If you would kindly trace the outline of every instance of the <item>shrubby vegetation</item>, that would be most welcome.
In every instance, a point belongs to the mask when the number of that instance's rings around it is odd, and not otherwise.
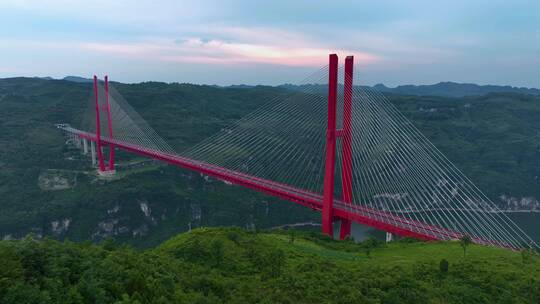
[[[154,248],[141,251],[107,240],[98,245],[48,240],[36,240],[30,236],[20,241],[0,241],[0,303],[269,303],[540,303],[540,258],[533,252],[523,259],[519,253],[501,249],[470,245],[465,259],[457,242],[426,243],[405,241],[386,244],[371,240],[363,243],[333,241],[319,234],[296,231],[291,242],[291,231],[250,232],[237,228],[203,228],[179,235]]]

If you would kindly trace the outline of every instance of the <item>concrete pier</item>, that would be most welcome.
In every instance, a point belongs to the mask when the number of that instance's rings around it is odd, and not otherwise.
[[[103,178],[114,178],[115,174],[116,174],[116,170],[112,170],[100,171],[98,168],[98,175]]]
[[[389,242],[393,241],[393,237],[392,233],[386,232],[386,243],[390,243]]]
[[[94,141],[89,142],[91,143],[91,154],[92,162],[92,166],[95,166],[96,164],[96,150]]]
[[[83,154],[86,155],[88,154],[88,140],[84,138],[82,139],[83,143]]]

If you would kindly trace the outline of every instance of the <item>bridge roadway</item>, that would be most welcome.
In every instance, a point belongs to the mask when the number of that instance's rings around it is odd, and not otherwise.
[[[261,192],[308,207],[321,212],[323,207],[321,194],[297,188],[292,186],[221,167],[200,161],[173,154],[166,153],[116,139],[101,137],[102,144],[111,145],[132,153],[155,159],[177,166],[198,172]],[[347,219],[404,237],[411,237],[426,240],[448,240],[461,238],[461,234],[439,227],[408,219],[379,210],[354,204],[350,204],[334,199],[333,208],[333,216],[338,219],[342,218]],[[81,138],[96,142],[95,134],[73,128],[66,124],[60,124],[56,127]],[[507,245],[473,237],[473,242],[488,245],[495,245],[505,247],[510,247]]]

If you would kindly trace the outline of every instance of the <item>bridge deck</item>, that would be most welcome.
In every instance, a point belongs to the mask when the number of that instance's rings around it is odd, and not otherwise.
[[[113,145],[123,150],[162,161],[177,166],[198,172],[261,192],[320,211],[322,210],[322,195],[317,193],[297,188],[281,183],[254,176],[174,154],[165,153],[134,144],[115,139],[101,137],[101,143],[109,145]],[[333,216],[337,218],[344,218],[401,236],[417,238],[427,240],[447,240],[461,238],[461,234],[443,228],[412,220],[383,211],[355,204],[349,204],[339,200],[334,200]],[[66,125],[58,125],[60,129],[88,140],[96,141],[96,134],[79,130]],[[505,247],[509,246],[481,239],[473,238],[474,243],[489,244]]]

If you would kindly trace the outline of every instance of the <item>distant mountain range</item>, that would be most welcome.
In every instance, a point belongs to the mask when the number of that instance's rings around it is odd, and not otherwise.
[[[492,93],[517,93],[535,95],[540,95],[540,89],[532,88],[522,88],[509,86],[487,85],[481,85],[464,83],[446,82],[442,82],[432,85],[403,85],[392,88],[388,87],[383,84],[377,84],[371,87],[369,86],[360,86],[366,88],[366,87],[371,88],[381,92],[402,95],[429,96],[451,97],[480,96]],[[299,86],[290,84],[286,84],[279,86],[287,89],[291,89],[315,91],[319,90],[323,91],[326,90],[326,85],[316,84],[308,84]]]
[[[507,86],[487,85],[481,85],[466,83],[444,82],[440,82],[432,85],[404,85],[393,88],[389,88],[382,84],[378,84],[372,87],[379,91],[405,95],[436,96],[452,97],[475,96],[484,95],[490,93],[499,93],[503,92],[518,93],[536,95],[540,95],[540,89]]]
[[[44,77],[34,77],[36,78],[46,80],[62,80],[79,83],[89,83],[93,81],[92,79],[78,76],[67,76],[61,79],[56,79],[52,77],[48,76]]]
[[[532,88],[493,85],[480,85],[469,83],[442,82],[430,85],[401,85],[393,88],[385,86],[384,84],[377,84],[371,87],[381,92],[405,95],[428,96],[456,97],[473,96],[479,96],[491,93],[518,93],[534,95],[540,95],[540,89]],[[92,79],[75,76],[65,76],[62,80],[79,83],[85,83],[92,82]],[[248,89],[256,86],[252,85],[239,84],[241,85],[219,86],[215,87],[220,87],[240,89]],[[278,87],[293,89],[305,86],[299,86],[288,84],[283,84]],[[39,77],[42,79],[53,80],[51,77]]]
[[[74,82],[81,83],[85,83],[92,82],[92,79],[80,77],[78,76],[67,76],[62,79],[64,80]]]
[[[94,115],[88,106],[91,83],[19,77],[0,79],[0,182],[0,238],[23,238],[27,233],[63,239],[96,241],[110,237],[142,247],[155,245],[177,233],[197,227],[237,225],[243,227],[269,228],[286,224],[318,221],[316,213],[293,204],[279,203],[274,199],[169,166],[160,166],[119,152],[120,178],[107,182],[98,179],[88,157],[71,145],[65,145],[66,139],[53,124],[68,123],[74,126],[84,126],[87,108]],[[509,214],[540,243],[540,213],[532,213],[540,209],[540,95],[509,93],[500,93],[458,98],[431,96],[425,97],[385,93],[394,105],[495,203],[505,211],[523,211]],[[328,90],[324,85],[279,87],[257,86],[250,88],[244,86],[224,87],[147,82],[127,85],[115,83],[116,88],[175,151],[185,151],[264,105],[288,95],[284,90]],[[366,115],[362,122],[375,117]]]

